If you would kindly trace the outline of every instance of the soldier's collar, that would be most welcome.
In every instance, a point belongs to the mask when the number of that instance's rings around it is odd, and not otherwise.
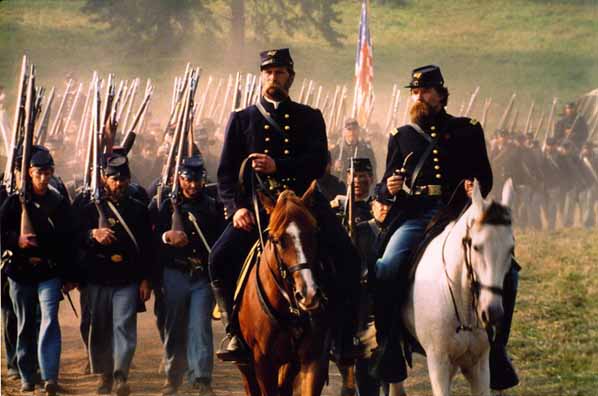
[[[269,98],[265,96],[263,96],[263,97],[265,101],[273,106],[274,110],[277,110],[279,106],[282,102],[283,101],[276,101]]]

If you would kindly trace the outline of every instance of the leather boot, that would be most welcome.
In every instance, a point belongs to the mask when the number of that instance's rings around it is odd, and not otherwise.
[[[219,308],[221,316],[221,320],[224,326],[226,334],[220,343],[215,355],[220,359],[224,361],[228,361],[243,362],[248,361],[249,357],[247,352],[242,342],[233,330],[232,317],[232,302],[226,289],[217,282],[212,282],[212,288],[215,300]]]
[[[117,396],[129,396],[130,394],[130,388],[128,383],[127,382],[126,377],[125,379],[123,375],[116,374],[118,375],[115,375],[115,391]]]
[[[113,378],[111,373],[103,373],[100,378],[98,382],[98,387],[96,391],[98,395],[102,395],[111,394],[112,389],[113,385]]]
[[[162,387],[162,395],[165,396],[169,396],[176,395],[179,387],[181,383],[181,380],[175,379],[168,377]]]
[[[393,282],[385,281],[377,281],[375,293],[375,313],[376,335],[378,346],[373,352],[370,365],[370,376],[381,381],[390,383],[401,382],[407,378],[407,367],[404,355],[402,344],[400,313],[400,305],[396,290],[397,286]]]
[[[518,266],[516,262],[513,262],[512,268],[506,275],[503,286],[503,302],[504,316],[502,321],[496,328],[496,333],[490,349],[490,381],[491,389],[496,390],[504,390],[515,386],[519,383],[519,379],[506,350],[511,327],[518,285]]]

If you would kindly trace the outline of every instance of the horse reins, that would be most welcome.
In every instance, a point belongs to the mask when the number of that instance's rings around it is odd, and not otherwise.
[[[252,169],[251,182],[251,189],[252,203],[259,235],[260,249],[259,255],[265,252],[264,230],[263,230],[259,213],[259,199],[257,195],[257,186],[266,195],[276,203],[276,199],[268,190],[264,182],[257,172]],[[274,239],[270,239],[277,267],[282,278],[293,290],[294,286],[292,279],[289,282],[289,276],[298,271],[305,269],[311,269],[307,263],[301,263],[287,267],[279,256],[277,246],[279,242]],[[278,318],[273,308],[267,300],[263,286],[259,276],[259,259],[258,257],[256,272],[257,293],[261,304],[268,317],[275,322],[280,323],[280,318]],[[268,266],[278,292],[282,295],[289,305],[289,311],[292,316],[298,318],[301,313],[295,298],[290,296],[283,285],[279,282],[278,277],[269,264]],[[239,178],[239,182],[242,190],[244,187],[244,175],[250,158],[246,157],[243,161],[240,167]]]
[[[463,331],[471,331],[479,325],[478,304],[478,298],[481,290],[487,290],[494,294],[503,296],[503,288],[496,286],[490,286],[483,284],[477,280],[477,275],[473,267],[471,260],[472,240],[470,234],[470,226],[466,223],[466,234],[462,240],[462,246],[464,255],[464,259],[468,277],[470,284],[470,289],[472,296],[472,308],[474,312],[476,320],[475,326],[464,324],[461,319],[455,297],[451,285],[452,281],[448,273],[445,256],[445,249],[448,238],[453,229],[468,207],[465,207],[460,214],[455,222],[447,233],[442,246],[442,257],[443,267],[447,283],[456,317],[459,324],[456,329],[456,333]]]

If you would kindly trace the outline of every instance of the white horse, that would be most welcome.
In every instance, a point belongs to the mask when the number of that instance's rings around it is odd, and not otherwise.
[[[514,240],[509,207],[512,201],[513,189],[510,178],[503,187],[501,203],[482,199],[478,181],[474,182],[472,204],[459,219],[449,224],[442,233],[431,242],[423,254],[416,271],[414,281],[402,313],[403,323],[408,332],[416,338],[425,351],[433,396],[450,396],[451,383],[459,368],[470,384],[472,396],[490,396],[489,343],[486,328],[499,322],[503,315],[502,296],[503,280],[510,267],[514,246]],[[392,384],[391,395],[405,395],[402,383]]]

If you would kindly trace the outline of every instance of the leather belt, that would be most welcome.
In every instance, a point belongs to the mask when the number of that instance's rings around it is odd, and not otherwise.
[[[166,267],[180,271],[186,273],[193,275],[197,273],[203,273],[206,269],[202,260],[194,257],[176,257],[166,264]]]
[[[442,196],[442,185],[425,185],[421,186],[416,186],[412,189],[414,195],[438,196]]]

